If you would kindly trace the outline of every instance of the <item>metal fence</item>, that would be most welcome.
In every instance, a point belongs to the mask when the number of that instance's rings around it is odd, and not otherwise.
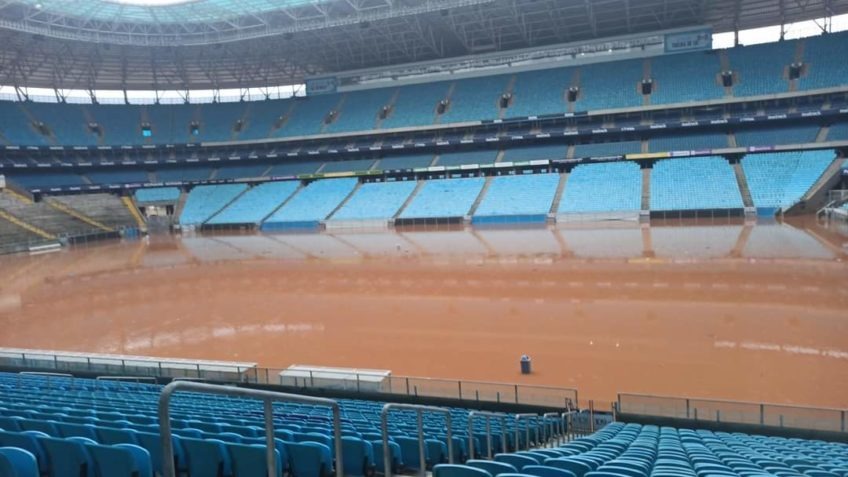
[[[390,375],[378,383],[373,382],[372,375],[343,372],[336,373],[326,370],[314,373],[310,372],[301,378],[285,378],[280,374],[285,370],[274,368],[255,368],[247,377],[247,382],[258,384],[287,385],[307,389],[329,389],[355,393],[373,393],[419,397],[444,398],[470,402],[504,403],[540,406],[561,409],[573,409],[579,405],[577,389],[513,384],[465,380],[441,379]]]
[[[82,353],[62,353],[46,351],[0,348],[0,366],[24,370],[31,369],[46,371],[106,375],[202,380],[229,383],[283,385],[304,390],[317,389],[369,394],[385,394],[388,400],[391,396],[404,396],[453,399],[468,402],[504,403],[546,407],[557,409],[574,409],[579,405],[577,389],[472,381],[400,376],[389,376],[375,382],[372,374],[324,371],[307,373],[301,378],[283,377],[281,368],[260,368],[251,363],[239,363],[167,359],[111,355],[90,355]]]
[[[846,410],[762,403],[745,402],[724,400],[672,397],[635,394],[618,394],[617,411],[624,414],[637,414],[705,422],[745,424],[811,430],[837,432],[846,432]]]

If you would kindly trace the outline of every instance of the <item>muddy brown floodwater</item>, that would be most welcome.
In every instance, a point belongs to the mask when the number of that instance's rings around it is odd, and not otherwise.
[[[402,375],[539,384],[578,388],[582,399],[612,400],[619,391],[848,408],[848,269],[844,234],[816,227],[774,224],[705,226],[423,231],[277,235],[238,235],[154,236],[138,242],[108,243],[46,255],[0,257],[0,346],[172,357],[252,361],[271,368],[299,364],[387,369]],[[534,375],[519,375],[518,357],[525,353],[533,356]]]

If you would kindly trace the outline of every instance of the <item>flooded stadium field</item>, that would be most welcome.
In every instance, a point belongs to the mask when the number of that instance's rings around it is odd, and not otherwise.
[[[272,368],[300,364],[388,369],[402,375],[539,384],[577,388],[582,398],[610,402],[619,391],[840,407],[848,406],[848,236],[843,230],[776,224],[762,225],[700,225],[598,228],[480,229],[335,232],[320,234],[152,236],[140,241],[79,247],[47,255],[0,257],[0,346],[172,357],[252,361]],[[519,375],[518,358],[523,352],[533,357],[534,375]]]

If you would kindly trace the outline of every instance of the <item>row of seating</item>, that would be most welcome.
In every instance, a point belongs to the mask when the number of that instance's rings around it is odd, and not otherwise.
[[[389,220],[396,217],[402,219],[425,219],[459,217],[547,216],[551,211],[561,214],[579,214],[609,212],[637,212],[642,209],[643,177],[639,164],[625,161],[577,165],[565,180],[560,203],[554,204],[562,176],[549,173],[494,176],[484,191],[485,177],[425,180],[418,183],[414,181],[382,182],[358,184],[355,178],[318,180],[300,188],[297,181],[270,182],[256,186],[241,195],[244,185],[201,186],[192,190],[180,221],[184,224],[232,225],[237,224],[265,224],[270,228],[291,224],[316,224],[322,221]],[[739,209],[743,207],[742,194],[732,167],[723,157],[710,157],[658,160],[650,172],[649,209],[658,211],[723,209]],[[751,192],[754,206],[788,208],[800,199],[813,185],[834,159],[833,150],[816,151],[748,155],[742,162]],[[209,200],[211,192],[221,189],[219,200]]]
[[[789,65],[800,61],[805,65],[795,86],[801,91],[843,86],[848,72],[841,64],[847,34],[838,33],[815,38],[733,48],[725,51],[734,83],[725,89],[720,78],[722,71],[720,51],[698,52],[577,65],[568,67],[364,90],[293,99],[240,103],[162,105],[93,105],[4,102],[0,104],[0,139],[10,144],[33,145],[168,144],[207,141],[253,140],[274,137],[287,137],[475,121],[491,119],[642,106],[646,100],[655,105],[719,99],[730,93],[737,98],[790,92]],[[656,86],[645,96],[640,84],[649,79]],[[568,88],[575,88],[576,94],[569,102]],[[439,115],[439,103],[445,110]],[[510,99],[502,105],[505,94]]]
[[[642,153],[644,146],[648,152],[699,151],[732,147],[747,147],[813,143],[819,140],[839,141],[848,139],[848,123],[837,123],[829,128],[829,135],[819,138],[821,127],[815,124],[783,126],[772,126],[768,128],[738,129],[732,134],[722,131],[680,132],[672,134],[660,134],[645,140],[628,140],[608,142],[526,146],[499,150],[478,150],[449,152],[436,155],[431,153],[335,161],[312,160],[286,161],[277,164],[263,162],[247,165],[224,165],[214,168],[200,165],[150,169],[97,169],[79,172],[53,171],[26,172],[17,171],[9,174],[16,182],[29,189],[43,189],[53,187],[84,186],[89,184],[108,185],[140,184],[162,182],[184,182],[290,176],[306,174],[365,171],[385,171],[425,168],[432,165],[451,167],[467,165],[488,165],[500,162],[524,162],[536,160],[560,160],[570,158],[594,158]]]
[[[127,383],[0,373],[0,447],[9,446],[24,449],[35,457],[41,474],[62,477],[151,475],[139,469],[96,473],[97,461],[91,450],[92,446],[113,448],[115,459],[142,461],[154,472],[161,473],[163,464],[161,453],[162,445],[157,413],[159,386]],[[171,403],[175,466],[183,473],[197,477],[267,475],[264,465],[265,444],[261,402],[192,393],[177,393]],[[341,461],[346,475],[368,475],[382,468],[382,435],[379,429],[381,402],[340,400],[342,419],[342,456],[335,455],[328,408],[282,402],[274,404],[275,448],[280,464],[277,468],[298,477],[321,477],[331,474],[335,465]],[[448,461],[445,421],[442,415],[424,415],[426,462],[418,462],[417,418],[406,410],[389,414],[389,448],[395,470],[429,467]],[[454,457],[459,463],[471,457],[467,452],[467,409],[452,408]],[[502,443],[500,420],[492,422],[494,452],[505,452],[516,444],[512,440],[514,422],[508,415],[504,415],[510,442]],[[475,455],[488,452],[482,421],[475,424]],[[531,429],[533,440],[539,440],[540,422],[525,422],[520,425],[522,446],[531,444],[524,441],[524,429]],[[126,454],[133,451],[133,460]]]

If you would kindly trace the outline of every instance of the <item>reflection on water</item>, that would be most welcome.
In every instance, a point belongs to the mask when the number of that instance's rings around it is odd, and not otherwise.
[[[810,224],[773,224],[571,227],[548,228],[361,231],[312,234],[151,236],[139,241],[71,248],[43,256],[0,256],[0,346],[223,360],[247,360],[275,368],[298,364],[390,369],[394,374],[577,387],[583,397],[611,401],[619,391],[845,407],[848,403],[848,347],[846,235]],[[519,375],[516,358],[525,352],[534,356],[534,375]]]
[[[569,258],[599,260],[622,260],[651,258],[675,261],[740,258],[761,259],[802,259],[831,260],[844,257],[847,251],[838,243],[829,243],[826,238],[813,231],[778,223],[755,225],[679,226],[652,227],[635,225],[627,227],[492,229],[457,228],[453,230],[357,231],[263,235],[191,235],[180,238],[181,246],[194,258],[201,261],[267,259],[301,260],[308,259],[356,260],[360,259],[418,257],[454,259],[461,257],[467,260],[493,258]]]

